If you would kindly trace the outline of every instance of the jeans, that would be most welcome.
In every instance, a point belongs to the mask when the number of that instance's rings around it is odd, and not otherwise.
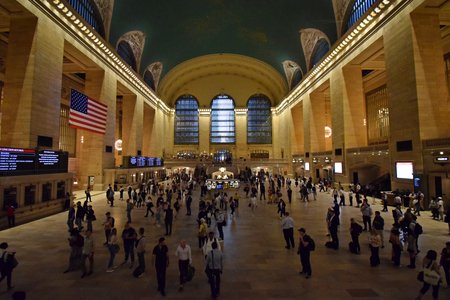
[[[137,255],[138,257],[138,261],[139,267],[142,273],[144,273],[146,268],[145,259],[145,252],[138,252]]]
[[[109,261],[108,264],[108,269],[112,268],[114,263],[115,255],[116,257],[116,253],[113,249],[115,248],[111,245],[109,245],[108,248],[110,255]]]
[[[187,281],[187,277],[189,262],[189,260],[179,260],[178,263],[180,275],[179,279],[180,285],[182,285]]]
[[[7,268],[5,267],[1,272],[0,283],[6,276],[8,290],[10,288],[12,288],[12,273],[13,269],[11,268]]]
[[[305,275],[310,276],[312,275],[312,270],[310,262],[310,251],[306,250],[301,250],[300,253],[300,258],[302,266],[302,271]]]
[[[125,257],[124,261],[127,262],[129,257],[130,257],[131,263],[135,262],[134,261],[134,240],[130,240],[132,241],[125,241],[124,244]]]
[[[208,277],[210,285],[211,290],[211,294],[213,298],[215,298],[219,295],[220,291],[220,277],[221,271],[217,269],[210,269],[208,272]]]
[[[218,223],[217,226],[219,234],[220,239],[223,240],[224,238],[223,227],[222,223]]]
[[[82,259],[82,266],[81,266],[83,276],[85,273],[86,275],[86,260],[90,261],[89,262],[89,272],[87,273],[92,273],[93,271],[94,256],[93,254],[89,255],[87,254],[83,254]]]
[[[166,234],[167,235],[171,235],[172,231],[172,222],[165,222]]]
[[[369,216],[364,216],[363,214],[363,219],[364,229],[366,232],[368,226],[369,232],[371,229],[371,217]]]
[[[293,249],[295,246],[293,232],[293,228],[289,228],[287,229],[283,229],[284,238],[286,242],[286,247],[288,248],[292,247]]]

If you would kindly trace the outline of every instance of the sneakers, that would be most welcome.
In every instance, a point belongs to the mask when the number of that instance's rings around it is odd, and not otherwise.
[[[110,269],[112,268],[106,270],[107,273],[111,273],[114,272],[114,269]]]

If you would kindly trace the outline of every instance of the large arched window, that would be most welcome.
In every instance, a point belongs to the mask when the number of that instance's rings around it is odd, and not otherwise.
[[[199,125],[198,106],[198,102],[194,96],[188,95],[184,95],[177,100],[175,104],[175,129],[174,144],[199,144]]]
[[[310,69],[312,69],[315,65],[321,61],[321,60],[330,49],[330,47],[328,41],[325,39],[321,39],[316,43],[310,62]]]
[[[248,101],[247,105],[248,109],[247,118],[247,144],[272,144],[272,125],[271,106],[271,102],[266,96],[262,95],[253,95]]]
[[[76,10],[78,14],[82,17],[103,37],[105,37],[105,32],[101,15],[97,8],[97,7],[93,0],[68,0],[69,4]]]
[[[210,139],[210,143],[235,143],[236,139],[235,134],[235,114],[234,109],[235,107],[234,100],[230,97],[226,95],[217,95],[213,100],[211,106],[211,116]]]
[[[155,83],[153,75],[149,70],[146,70],[143,77],[145,84],[146,82],[148,86],[155,91],[156,91]]]
[[[349,16],[347,20],[345,31],[346,31],[354,25],[370,8],[377,0],[355,0],[353,5],[348,15]]]
[[[132,69],[136,71],[137,70],[137,66],[136,59],[135,57],[132,49],[128,42],[124,41],[122,41],[118,44],[117,49],[117,51],[119,55]]]

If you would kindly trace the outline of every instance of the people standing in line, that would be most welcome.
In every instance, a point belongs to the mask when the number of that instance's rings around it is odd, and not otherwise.
[[[114,218],[112,217],[110,212],[108,212],[105,214],[106,218],[104,224],[103,222],[105,236],[106,240],[104,244],[105,245],[107,245],[112,228],[114,228],[115,222]]]
[[[400,231],[398,225],[394,224],[390,232],[389,242],[391,243],[392,247],[392,251],[391,260],[395,266],[399,267],[400,265],[401,252],[403,248],[402,244],[400,240]]]
[[[165,244],[165,238],[161,237],[158,243],[154,248],[152,254],[153,252],[153,258],[152,263],[155,267],[157,279],[158,289],[162,296],[165,296],[165,286],[166,274],[166,270],[169,265],[168,247]]]
[[[92,232],[93,232],[93,224],[92,222],[96,220],[95,213],[93,209],[92,210],[92,205],[88,205],[86,213],[87,229],[88,230]]]
[[[447,285],[448,286],[450,286],[450,242],[446,242],[446,247],[442,249],[441,254],[440,260],[440,264],[442,267],[444,272]]]
[[[172,234],[173,216],[173,209],[172,209],[170,204],[167,204],[167,208],[165,210],[165,217],[164,219],[166,232],[165,236],[169,236]]]
[[[83,230],[82,221],[84,217],[85,212],[82,206],[80,201],[78,201],[76,205],[77,211],[76,209],[75,222],[77,226],[79,231]]]
[[[359,241],[359,237],[362,232],[362,226],[356,222],[354,218],[351,218],[350,221],[351,221],[350,228],[350,232],[352,241],[351,242],[349,247],[351,252],[355,254],[360,254],[361,249]]]
[[[75,209],[76,205],[75,204],[71,206],[68,211],[68,220],[67,218],[68,231],[70,232],[74,229],[75,215]]]
[[[121,264],[123,265],[127,263],[129,258],[130,258],[130,269],[133,267],[134,263],[134,254],[135,242],[137,238],[137,234],[135,230],[130,224],[131,223],[127,222],[122,232],[122,237],[124,249],[125,256],[124,258],[124,262]]]
[[[88,187],[85,191],[85,197],[86,195],[85,201],[93,202],[92,201],[92,200],[90,192],[90,188]]]
[[[77,229],[72,229],[70,233],[70,237],[68,239],[71,250],[69,258],[69,263],[68,268],[62,273],[67,273],[76,270],[80,268],[82,257],[82,252],[84,244],[84,239],[83,237]]]
[[[371,223],[371,219],[372,213],[373,215],[372,209],[366,198],[363,200],[363,204],[361,206],[360,210],[362,214],[363,221],[364,227],[363,231],[371,230],[372,228]]]
[[[375,215],[375,216],[372,222],[372,226],[377,232],[380,236],[381,240],[381,248],[384,248],[384,220],[381,216],[380,212],[376,210]]]
[[[306,230],[304,228],[300,228],[299,230],[298,228],[299,234],[299,245],[298,254],[300,255],[300,259],[302,267],[302,270],[298,273],[306,275],[305,276],[305,278],[310,278],[312,275],[312,271],[310,259],[310,252],[314,250],[314,242],[310,236],[306,234]]]
[[[146,245],[146,240],[144,234],[145,230],[142,226],[140,229],[139,227],[139,237],[136,241],[136,251],[138,259],[139,276],[137,277],[142,277],[146,269],[145,257]]]
[[[187,282],[187,278],[189,265],[193,264],[192,263],[191,248],[187,243],[186,240],[181,240],[179,245],[176,250],[175,254],[178,258],[179,276],[179,284],[180,282],[179,290],[182,291],[183,289],[183,285]]]
[[[86,230],[84,241],[84,243],[82,253],[82,273],[81,278],[83,278],[92,274],[93,273],[94,257],[94,241],[92,236],[92,232],[88,230]],[[89,268],[87,271],[86,266],[86,260],[90,261],[89,262]]]
[[[223,271],[223,257],[222,253],[218,247],[219,247],[217,242],[212,242],[212,250],[207,253],[206,262],[206,271],[210,285],[211,291],[212,299],[216,299],[220,293],[220,278]]]
[[[423,260],[422,265],[425,273],[426,268],[427,272],[431,272],[435,274],[436,279],[439,273],[439,266],[436,261],[437,257],[437,252],[433,250],[429,250]],[[414,299],[419,300],[426,294],[430,287],[432,287],[432,293],[433,299],[438,299],[439,294],[440,282],[438,279],[437,282],[431,283],[427,276],[424,276],[423,285],[419,292],[419,295]]]
[[[134,203],[132,203],[130,199],[127,199],[126,202],[126,208],[127,222],[130,223],[132,222],[131,214],[134,207]]]
[[[381,238],[376,229],[371,229],[369,237],[369,245],[371,252],[370,261],[370,265],[373,267],[378,266],[380,263],[379,253],[379,249],[381,245]]]
[[[281,222],[284,238],[286,242],[286,246],[285,247],[286,249],[295,248],[294,237],[294,220],[290,216],[289,212],[286,212],[284,217]]]
[[[114,265],[115,256],[118,253],[120,248],[118,243],[117,230],[116,228],[112,228],[108,241],[107,245],[110,256],[106,272],[111,273],[109,272],[114,272],[114,270],[118,267]]]
[[[15,252],[8,252],[7,250],[9,246],[6,242],[4,242],[0,244],[0,249],[4,251],[0,257],[0,282],[4,280],[6,277],[8,291],[12,289],[13,288],[12,283],[12,275],[13,269],[17,266],[14,264],[15,258]]]

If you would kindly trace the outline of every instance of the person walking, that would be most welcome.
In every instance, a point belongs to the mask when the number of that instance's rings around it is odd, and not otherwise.
[[[151,196],[148,196],[145,202],[146,204],[146,213],[144,217],[148,217],[149,212],[150,212],[152,217],[154,216],[154,213],[152,209],[154,206],[154,204],[153,204]]]
[[[112,188],[110,184],[109,187],[106,194],[107,194],[107,200],[110,204],[110,207],[113,207],[114,205],[114,194],[115,194],[113,189]]]
[[[312,275],[312,270],[310,260],[310,252],[314,250],[315,246],[314,247],[314,242],[310,236],[306,234],[306,230],[304,228],[300,228],[299,230],[298,228],[299,234],[299,245],[298,254],[300,255],[300,259],[302,267],[302,270],[298,273],[306,275],[305,276],[305,278],[310,278]]]
[[[12,274],[13,270],[17,265],[15,257],[15,252],[8,252],[7,250],[9,246],[8,243],[4,242],[0,244],[0,249],[4,251],[3,252],[0,258],[0,282],[4,280],[6,277],[8,291],[12,289],[13,288],[12,283]]]
[[[419,290],[419,295],[414,299],[419,300],[426,294],[430,287],[432,287],[432,293],[433,299],[438,299],[439,293],[440,284],[439,275],[439,266],[436,261],[437,257],[437,252],[433,250],[429,250],[424,258],[422,263],[423,269],[423,287]],[[427,277],[425,274],[426,271]]]
[[[92,222],[96,220],[95,213],[93,209],[92,210],[92,205],[88,205],[86,212],[87,230],[93,232],[93,224]]]
[[[126,208],[127,222],[130,223],[131,223],[131,213],[134,207],[134,205],[129,198],[128,200],[127,198],[126,203]]]
[[[213,241],[212,246],[212,250],[207,253],[206,262],[206,273],[208,277],[208,280],[210,284],[212,298],[216,299],[220,293],[220,278],[223,271],[223,257],[222,253],[218,248],[218,243]]]
[[[110,273],[114,271],[117,267],[118,266],[114,266],[114,262],[116,254],[118,253],[120,248],[118,244],[117,229],[113,228],[111,231],[108,241],[108,245],[107,245],[110,255],[110,256],[106,272]]]
[[[165,286],[166,274],[166,270],[169,265],[168,247],[165,244],[165,238],[161,237],[158,243],[154,248],[152,254],[153,252],[153,263],[152,263],[155,267],[157,279],[158,289],[162,296],[165,296]]]
[[[287,193],[288,198],[288,202],[291,203],[292,201],[292,188],[291,190],[290,186],[288,186]]]
[[[168,204],[166,209],[165,210],[165,217],[164,219],[166,231],[166,236],[170,236],[172,233],[173,215],[173,209],[172,209],[170,204]]]
[[[325,244],[329,247],[338,250],[339,246],[338,230],[339,222],[338,217],[337,217],[333,208],[329,208],[329,212],[330,216],[328,222],[328,228],[330,233],[331,239],[330,243]]]
[[[93,273],[94,257],[94,241],[92,236],[92,232],[88,230],[86,230],[82,252],[82,266],[81,264],[82,273],[81,278],[83,278],[92,274]],[[86,260],[90,261],[89,262],[89,269],[87,272],[86,265]]]
[[[198,232],[198,244],[200,249],[202,248],[205,243],[207,237],[207,233],[208,227],[204,218],[201,218]]]
[[[289,212],[286,212],[284,217],[281,222],[284,238],[286,242],[286,246],[285,247],[286,249],[295,248],[294,237],[294,220],[290,216]]]
[[[106,218],[104,224],[103,222],[105,236],[106,240],[104,244],[105,245],[109,244],[108,243],[109,237],[111,233],[112,228],[114,228],[114,225],[115,221],[110,212],[108,212],[105,214]]]
[[[90,188],[88,187],[85,191],[85,197],[86,195],[85,201],[92,202],[92,200],[90,192]]]
[[[144,234],[145,230],[143,227],[139,228],[139,237],[136,241],[136,251],[138,258],[138,265],[139,271],[136,272],[140,275],[138,275],[138,277],[142,277],[146,269],[145,257],[146,245],[146,240]]]
[[[68,212],[68,216],[67,223],[69,230],[69,232],[72,232],[73,228],[74,230],[75,214],[75,205],[73,205],[69,208]]]
[[[183,285],[187,282],[187,278],[189,265],[193,264],[192,263],[191,248],[187,243],[186,240],[181,240],[179,245],[176,250],[175,254],[178,258],[179,276],[179,281],[180,285],[179,287],[179,291],[183,291]]]

